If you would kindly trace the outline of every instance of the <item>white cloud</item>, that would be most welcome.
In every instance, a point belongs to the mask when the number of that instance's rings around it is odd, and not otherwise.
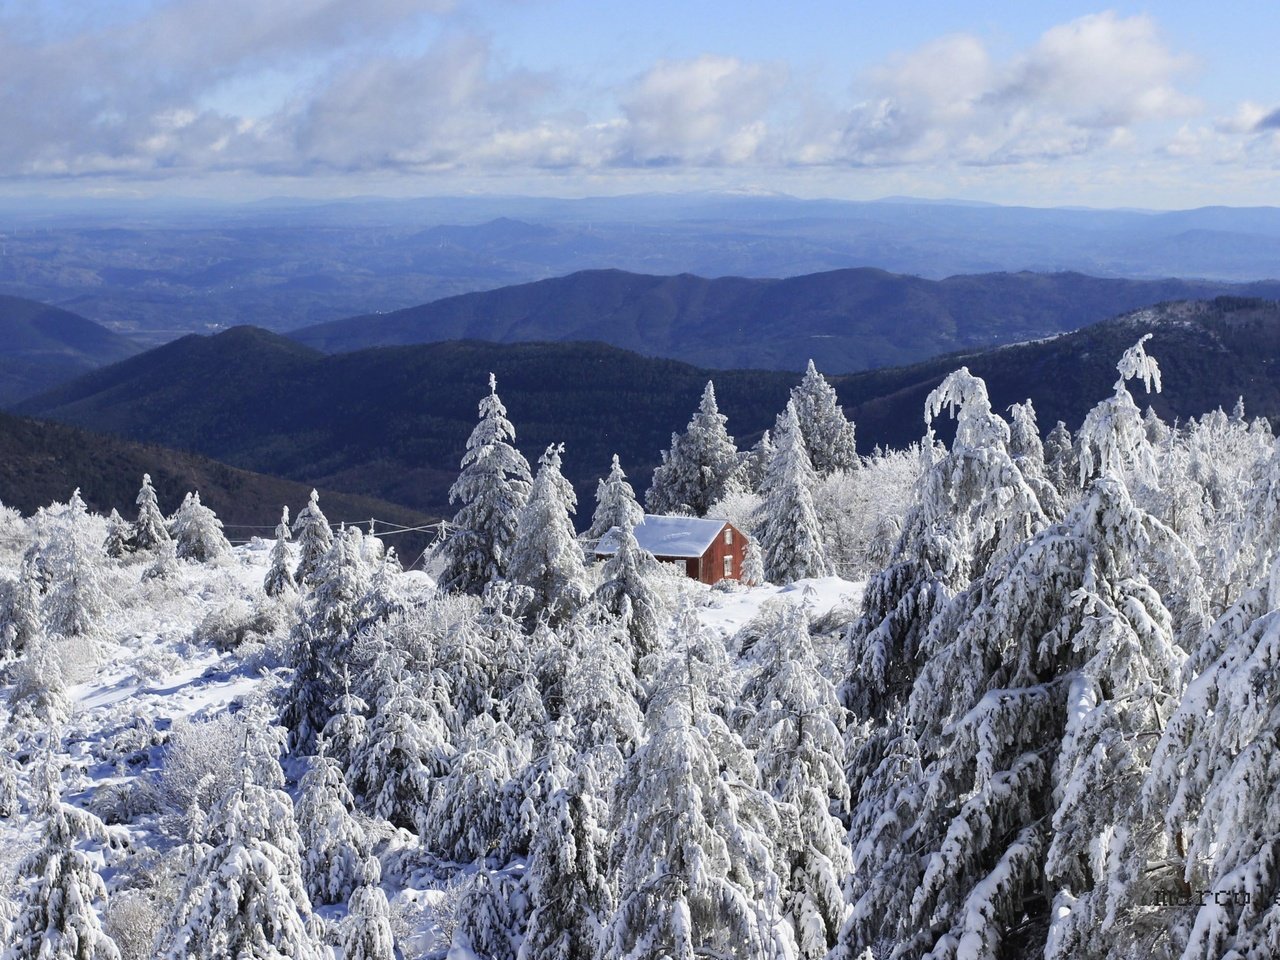
[[[79,20],[42,22],[13,14],[0,4],[0,177],[96,175],[157,178],[233,172],[247,175],[365,177],[386,173],[578,178],[579,183],[670,177],[672,185],[725,176],[837,176],[848,167],[946,172],[955,183],[993,164],[1035,171],[1072,157],[1083,167],[1101,157],[1148,155],[1221,162],[1275,160],[1280,115],[1258,104],[1242,104],[1234,115],[1210,121],[1180,86],[1193,65],[1169,48],[1151,18],[1098,14],[1056,26],[1014,56],[997,57],[985,39],[967,33],[946,36],[862,70],[854,95],[840,104],[822,98],[798,67],[713,54],[659,61],[617,89],[575,87],[553,74],[530,71],[506,60],[494,38],[467,29],[466,0],[164,0],[125,7],[126,15],[84,14]]]
[[[1176,82],[1191,64],[1167,49],[1150,17],[1123,18],[1104,12],[1049,29],[1032,48],[1002,64],[994,62],[981,39],[967,35],[945,37],[866,74],[867,99],[851,111],[841,142],[843,160],[860,165],[941,162],[996,164],[1045,160],[1119,146],[1129,141],[1134,125],[1189,115],[1199,107],[1195,100],[1177,89]]]
[[[621,128],[615,161],[625,164],[683,164],[737,165],[759,159],[771,133],[766,118],[788,73],[780,64],[750,63],[731,57],[704,55],[692,60],[660,61],[624,91],[621,101],[624,124]]]

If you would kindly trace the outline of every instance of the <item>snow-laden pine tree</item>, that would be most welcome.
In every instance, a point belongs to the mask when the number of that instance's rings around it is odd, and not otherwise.
[[[291,570],[293,563],[289,545],[291,538],[288,506],[283,506],[281,520],[275,531],[275,542],[270,555],[270,563],[267,575],[264,579],[264,591],[268,597],[277,597],[289,594],[297,590],[297,583]]]
[[[15,738],[7,736],[0,743],[0,818],[7,819],[16,816],[20,808],[20,799],[18,780],[18,763],[16,759],[18,744]]]
[[[302,879],[301,848],[292,802],[280,788],[257,781],[253,772],[265,763],[271,768],[273,784],[284,782],[273,752],[276,738],[256,735],[254,726],[246,726],[246,740],[232,786],[211,810],[207,830],[207,851],[191,872],[165,929],[160,933],[157,956],[175,960],[188,960],[195,957],[265,957],[295,960],[325,960],[331,952],[314,938],[308,923],[312,908]]]
[[[744,462],[744,470],[743,475],[744,481],[749,490],[758,491],[764,479],[768,466],[776,449],[770,429],[766,429],[758,440],[748,452]]]
[[[606,955],[638,960],[708,956],[795,957],[796,945],[789,925],[783,919],[783,885],[775,870],[774,839],[783,827],[773,800],[757,786],[757,772],[749,752],[715,712],[707,694],[707,665],[688,648],[674,653],[659,676],[646,713],[647,740],[628,761],[617,790],[613,820],[615,861],[619,866],[618,905],[609,930]]]
[[[1108,865],[1110,895],[1102,927],[1116,958],[1169,955],[1192,959],[1271,956],[1280,937],[1280,880],[1275,839],[1280,828],[1280,776],[1273,747],[1280,725],[1280,690],[1277,686],[1277,652],[1280,648],[1280,561],[1272,566],[1214,623],[1185,667],[1193,677],[1181,701],[1163,728],[1135,816],[1118,835],[1124,848]]]
[[[1190,555],[1171,530],[1135,505],[1121,480],[1104,476],[1062,523],[1046,528],[1015,549],[1004,553],[933,622],[922,652],[924,663],[906,708],[922,760],[894,790],[891,831],[877,824],[875,837],[855,836],[854,913],[841,939],[847,951],[892,941],[894,958],[948,958],[1043,954],[1052,958],[1103,956],[1107,864],[1150,759],[1155,737],[1179,696],[1182,653],[1174,642],[1174,621],[1148,575],[1186,566]]]
[[[364,744],[352,757],[347,773],[347,782],[366,812],[408,829],[421,829],[431,805],[435,780],[448,772],[453,751],[446,738],[446,727],[430,697],[424,695],[411,684],[402,669],[396,669],[380,691]]]
[[[812,467],[819,477],[825,477],[839,471],[858,469],[859,463],[856,447],[854,426],[845,417],[834,390],[810,360],[802,380],[791,392],[791,400],[795,405],[795,414]]]
[[[1160,392],[1162,386],[1158,363],[1145,352],[1145,343],[1152,335],[1146,334],[1132,347],[1126,350],[1116,367],[1120,375],[1115,384],[1113,396],[1096,405],[1085,417],[1076,438],[1082,484],[1096,477],[1108,474],[1123,477],[1132,489],[1157,485],[1159,469],[1155,447],[1147,432],[1142,416],[1127,387],[1127,380],[1141,380],[1147,392]]]
[[[639,670],[642,660],[658,649],[668,613],[665,601],[657,580],[662,575],[655,557],[637,542],[632,525],[625,523],[615,528],[616,552],[605,561],[601,573],[602,581],[593,598],[621,624],[628,641],[633,668]]]
[[[634,526],[643,519],[643,511],[636,499],[634,491],[620,465],[618,456],[614,453],[609,475],[598,482],[596,494],[596,506],[591,526],[583,536],[588,540],[598,540],[615,527]]]
[[[510,548],[516,536],[518,517],[529,495],[531,483],[529,465],[514,445],[515,431],[496,392],[496,378],[490,373],[488,394],[479,404],[479,421],[468,439],[458,478],[450,488],[449,502],[462,505],[449,525],[449,532],[436,549],[436,558],[443,566],[439,579],[440,589],[480,595],[488,583],[507,576]]]
[[[18,911],[2,960],[119,960],[120,954],[115,942],[102,930],[97,913],[107,896],[105,885],[90,861],[77,847],[87,840],[107,841],[106,829],[95,816],[58,801],[48,810],[43,828],[41,846],[19,866],[19,876],[23,878]]]
[[[586,576],[582,553],[570,518],[576,508],[576,495],[561,471],[562,444],[551,444],[543,455],[527,501],[520,511],[516,536],[510,547],[508,575],[513,582],[530,589],[532,604],[529,616],[544,616],[551,625],[562,623],[585,602]]]
[[[353,816],[354,799],[348,789],[339,762],[322,752],[311,759],[309,767],[300,784],[300,794],[296,810],[302,854],[302,874],[312,904],[333,904],[347,901],[358,885],[370,845],[363,828]]]
[[[841,697],[857,717],[879,720],[895,712],[908,695],[921,664],[921,644],[929,625],[940,610],[996,557],[1008,551],[1048,522],[1038,499],[1008,451],[1010,427],[992,411],[984,382],[962,367],[945,378],[926,400],[925,418],[928,431],[921,447],[921,468],[913,503],[904,520],[890,565],[868,580],[861,615],[849,628],[849,672]],[[950,452],[941,451],[934,441],[931,422],[946,408],[956,418],[956,435]]]
[[[380,886],[381,870],[379,861],[373,857],[367,857],[361,866],[360,884],[352,893],[348,902],[348,912],[342,923],[341,930],[343,960],[396,960],[397,955],[390,907],[385,893]]]
[[[829,571],[824,552],[822,533],[813,504],[812,489],[816,480],[799,427],[794,401],[789,401],[775,434],[776,449],[762,486],[763,516],[757,530],[766,581],[782,584],[809,577],[825,576]]]
[[[332,706],[342,691],[342,668],[352,660],[352,636],[357,624],[360,603],[368,589],[368,576],[360,556],[357,530],[348,527],[337,536],[311,575],[313,586],[305,611],[292,636],[294,677],[285,699],[281,721],[291,730],[291,743],[295,752],[305,754],[314,751],[316,737],[330,719]]]
[[[198,491],[186,494],[182,503],[170,522],[170,530],[175,543],[175,551],[178,558],[204,562],[224,557],[232,551],[223,531],[223,525],[212,510],[201,503]]]
[[[779,870],[788,888],[785,903],[803,960],[822,960],[834,945],[846,910],[842,884],[852,865],[843,825],[831,812],[848,808],[849,792],[844,773],[844,712],[833,684],[822,675],[810,638],[808,617],[802,605],[784,603],[775,624],[751,651],[759,665],[746,687],[742,698],[754,711],[744,730],[745,744],[754,749],[762,784],[796,822],[787,839],[779,844]]]
[[[461,955],[480,957],[486,960],[516,960],[519,918],[516,905],[519,892],[515,888],[514,880],[480,867],[472,876],[464,888],[460,908],[460,922],[454,934],[453,946],[470,952]]]
[[[1072,503],[1080,493],[1080,474],[1078,457],[1072,436],[1065,423],[1059,420],[1046,438],[1042,446],[1046,469],[1046,476],[1054,485],[1064,503]]]
[[[106,616],[115,606],[102,582],[102,561],[97,537],[77,488],[73,493],[53,533],[47,552],[46,561],[52,577],[51,587],[44,599],[43,620],[50,634],[68,637],[90,636],[96,632]]]
[[[709,507],[722,499],[736,487],[739,464],[738,450],[725,425],[728,419],[718,411],[712,381],[708,381],[699,405],[684,433],[673,434],[671,448],[662,453],[662,463],[654,472],[651,485],[646,495],[648,511],[655,514],[688,514],[703,517]]]
[[[299,586],[310,584],[321,561],[332,545],[333,532],[327,518],[320,508],[318,492],[313,488],[308,503],[298,514],[291,530],[298,546],[299,562],[293,578]]]
[[[349,769],[353,757],[363,749],[368,735],[368,705],[364,700],[352,693],[349,666],[342,665],[342,694],[331,706],[331,716],[322,731],[321,738],[325,746],[325,754],[335,760],[344,771]]]
[[[1230,417],[1220,409],[1191,419],[1161,444],[1161,487],[1154,510],[1181,535],[1196,554],[1216,614],[1221,614],[1243,590],[1255,584],[1261,571],[1249,569],[1257,532],[1277,510],[1274,499],[1268,500],[1266,488],[1275,446],[1266,420],[1256,426],[1244,421],[1243,410]],[[1276,541],[1263,538],[1268,547]]]
[[[607,809],[589,769],[584,769],[553,792],[543,803],[526,874],[530,910],[519,955],[520,960],[596,960],[600,955],[603,935],[615,907],[608,862]]]
[[[580,622],[573,632],[562,664],[561,715],[573,718],[579,749],[584,754],[600,758],[602,751],[608,754],[610,771],[632,753],[643,737],[643,714],[638,703],[645,693],[634,672],[630,653],[605,618],[605,622]]]
[[[61,660],[51,640],[42,633],[29,640],[22,657],[10,669],[11,686],[8,692],[8,705],[11,717],[22,725],[34,728],[60,728],[70,716],[72,705],[66,689]]]
[[[744,556],[740,581],[746,586],[758,586],[764,584],[766,580],[763,556],[758,540],[754,537],[748,537],[744,552]]]
[[[42,611],[42,591],[41,582],[34,559],[24,557],[16,579],[10,583],[4,593],[4,601],[0,616],[0,660],[22,653],[34,639],[45,635],[45,629]]]
[[[1243,585],[1253,586],[1263,582],[1273,568],[1273,563],[1280,550],[1280,439],[1273,441],[1269,458],[1258,467],[1244,505],[1241,521],[1232,533],[1225,551],[1224,566],[1228,572],[1223,578],[1237,590]]]
[[[529,757],[528,747],[508,724],[487,714],[481,714],[471,720],[458,744],[458,752],[451,769],[434,790],[430,812],[421,819],[421,833],[434,853],[444,859],[464,863],[480,859],[502,848],[511,849],[507,834],[517,828],[515,812],[504,803],[511,783]]]
[[[158,505],[156,493],[149,474],[144,474],[141,487],[135,501],[138,508],[138,517],[134,524],[133,540],[139,550],[146,551],[153,551],[171,540],[165,519]]]
[[[1039,429],[1032,401],[1029,399],[1022,403],[1015,403],[1010,406],[1010,438],[1008,449],[1024,478],[1034,491],[1047,518],[1053,520],[1061,518],[1064,508],[1058,487],[1049,476],[1044,447],[1039,435]]]
[[[107,520],[108,533],[103,545],[103,549],[107,556],[113,559],[121,559],[133,553],[137,548],[132,525],[123,520],[117,510],[113,508]]]

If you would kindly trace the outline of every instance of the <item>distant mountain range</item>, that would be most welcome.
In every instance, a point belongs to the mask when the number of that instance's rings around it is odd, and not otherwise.
[[[293,515],[308,502],[310,485],[238,469],[202,456],[97,434],[71,426],[0,414],[0,501],[27,514],[54,501],[65,501],[77,487],[91,509],[106,514],[114,507],[131,520],[136,514],[135,500],[143,473],[152,475],[161,509],[171,514],[187,491],[199,490],[203,502],[217,512],[231,540],[247,540],[255,535],[271,537],[282,506],[288,505]],[[332,522],[354,522],[366,529],[370,517],[413,528],[431,522],[429,515],[375,498],[321,490],[321,507]],[[430,533],[414,532],[387,536],[387,543],[396,546],[406,564],[412,562],[432,538]]]
[[[141,352],[141,346],[81,316],[52,306],[18,297],[0,296],[0,407],[66,381],[95,368],[112,363]]]
[[[606,267],[654,275],[777,278],[863,266],[938,280],[960,274],[1074,271],[1097,277],[1182,277],[1234,282],[1276,278],[1280,261],[1280,208],[1217,208],[1164,212],[1013,207],[901,198],[872,202],[804,200],[778,195],[697,193],[560,200],[523,197],[356,199],[332,202],[277,200],[239,205],[104,202],[94,205],[0,199],[0,292],[61,305],[152,346],[188,332],[206,333],[245,323],[282,331],[363,313],[394,310],[452,296]]]
[[[1238,285],[1177,280],[1142,281],[1094,278],[1074,273],[957,276],[935,281],[870,269],[848,269],[778,280],[641,275],[615,270],[585,271],[563,277],[453,297],[389,314],[360,316],[310,327],[288,334],[299,342],[329,352],[460,339],[480,339],[500,342],[597,340],[632,351],[716,369],[752,368],[802,370],[810,357],[835,374],[908,364],[957,350],[973,350],[1067,332],[1135,308],[1169,300],[1208,298],[1224,294],[1280,298],[1280,281]]]
[[[495,371],[522,449],[532,462],[549,442],[566,442],[565,467],[589,514],[594,484],[616,451],[642,493],[672,431],[684,428],[707,378],[714,378],[720,406],[743,447],[772,425],[798,375],[771,371],[709,370],[594,343],[497,344],[471,341],[370,349],[328,356],[267,331],[244,327],[211,337],[191,336],[93,373],[23,404],[22,411],[132,438],[201,452],[240,466],[341,490],[371,494],[427,512],[450,512],[446,499],[490,371]],[[841,400],[857,423],[859,448],[865,453],[875,444],[903,445],[921,437],[923,399],[947,372],[963,364],[986,379],[996,408],[1031,397],[1046,431],[1059,418],[1075,428],[1091,405],[1110,394],[1120,353],[1146,331],[1156,334],[1148,346],[1165,371],[1165,392],[1149,400],[1166,418],[1185,418],[1245,397],[1250,413],[1280,421],[1280,304],[1259,299],[1223,298],[1210,302],[1174,303],[1141,311],[1047,340],[943,357],[917,365],[832,378]]]

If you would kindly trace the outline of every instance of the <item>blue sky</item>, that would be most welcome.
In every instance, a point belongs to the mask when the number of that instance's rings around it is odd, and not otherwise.
[[[1280,203],[1280,73],[1272,65],[1280,30],[1280,4],[1231,4],[1229,18],[1199,3],[1091,8],[1068,3],[798,2],[515,0],[122,0],[102,4],[0,1],[0,193],[220,196],[491,193],[560,195],[725,189],[864,199],[896,194],[1049,205],[1175,207]]]

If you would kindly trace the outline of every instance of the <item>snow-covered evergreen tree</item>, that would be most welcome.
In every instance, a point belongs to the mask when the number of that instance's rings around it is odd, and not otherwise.
[[[561,472],[561,456],[563,445],[552,444],[545,452],[527,501],[520,511],[516,537],[511,544],[508,575],[513,582],[532,590],[532,614],[545,616],[552,625],[563,622],[584,603],[586,577],[582,553],[570,518],[576,508],[576,494]]]
[[[914,503],[904,519],[890,565],[868,581],[861,615],[849,628],[849,675],[842,689],[842,699],[858,718],[881,719],[895,711],[908,695],[921,664],[921,645],[929,626],[939,611],[995,558],[1012,549],[1048,522],[1039,500],[1008,451],[1009,426],[992,411],[984,382],[962,367],[945,378],[926,400],[925,417],[929,430],[920,448],[921,468]],[[933,440],[931,421],[946,408],[956,417],[956,435],[950,452],[942,451]]]
[[[349,527],[337,536],[311,576],[314,588],[308,601],[305,614],[292,635],[294,675],[292,684],[286,696],[282,719],[291,732],[291,743],[297,753],[313,752],[316,737],[331,717],[331,707],[341,693],[341,671],[352,659],[351,637],[357,623],[360,603],[368,590],[368,578],[360,556],[357,530]]]
[[[551,794],[543,804],[526,874],[530,911],[519,955],[520,960],[594,960],[599,957],[603,933],[615,908],[607,860],[607,810],[590,780],[589,771],[584,771]]]
[[[57,801],[47,815],[40,848],[19,867],[19,874],[24,877],[18,913],[2,960],[119,960],[120,954],[116,944],[102,929],[97,914],[107,894],[104,883],[78,844],[88,839],[106,840],[106,831],[96,817]]]
[[[496,392],[496,378],[490,373],[489,394],[479,404],[480,420],[468,439],[458,478],[450,488],[449,502],[461,504],[449,527],[449,534],[436,548],[436,558],[444,565],[439,581],[442,590],[481,594],[488,583],[507,576],[510,550],[517,533],[518,518],[529,495],[531,483],[529,465],[514,445],[515,431]]]
[[[795,401],[789,401],[775,436],[776,450],[763,483],[763,518],[757,530],[766,580],[781,584],[808,577],[824,576],[829,572],[824,553],[822,534],[813,504],[812,491],[815,478],[798,424]]]
[[[48,549],[47,563],[53,579],[44,601],[43,620],[50,633],[67,637],[87,636],[96,632],[106,615],[114,606],[101,580],[101,559],[85,505],[77,489],[72,494],[61,522],[55,530]]]
[[[1045,448],[1040,438],[1036,414],[1032,403],[1029,399],[1023,403],[1012,404],[1009,409],[1010,417],[1010,437],[1008,447],[1009,454],[1016,459],[1029,459],[1043,465],[1045,461]]]
[[[149,474],[144,474],[141,487],[135,501],[138,508],[138,516],[134,525],[133,540],[139,550],[153,551],[171,540],[165,519],[158,505],[156,494]]]
[[[621,761],[632,753],[643,737],[643,715],[638,702],[645,694],[635,674],[630,653],[605,623],[579,623],[562,663],[561,706],[562,714],[573,719],[580,752],[599,758],[603,749],[608,755],[608,762],[620,767]]]
[[[769,462],[771,461],[776,449],[771,432],[766,429],[758,440],[752,447],[746,456],[743,477],[751,492],[759,490],[766,474]]]
[[[454,946],[470,951],[471,956],[482,957],[486,960],[516,960],[516,945],[518,938],[515,897],[518,892],[512,889],[513,882],[499,875],[480,868],[465,887],[460,910],[460,923],[454,935]]]
[[[328,552],[333,543],[333,532],[319,505],[318,491],[312,489],[308,503],[298,514],[294,522],[292,531],[298,547],[299,561],[293,578],[298,585],[310,585],[321,561]]]
[[[847,809],[850,791],[844,776],[844,714],[835,687],[822,674],[810,640],[808,616],[800,604],[784,604],[773,628],[756,644],[752,652],[759,666],[744,690],[743,699],[755,712],[746,725],[744,740],[754,750],[763,785],[796,821],[788,841],[780,844],[779,861],[787,883],[786,910],[794,928],[802,960],[822,960],[834,945],[842,924],[845,907],[842,884],[852,865],[842,824],[830,811]]]
[[[311,759],[310,765],[300,784],[300,795],[296,810],[302,854],[302,871],[308,894],[313,904],[332,904],[347,901],[360,883],[364,863],[369,854],[369,844],[364,830],[353,816],[354,800],[346,784],[338,762],[322,753]]]
[[[1064,422],[1059,420],[1043,442],[1043,450],[1047,477],[1054,485],[1063,501],[1070,502],[1074,500],[1080,491],[1079,468],[1078,458],[1071,433]]]
[[[120,559],[133,553],[137,548],[132,525],[126,523],[114,507],[107,520],[108,532],[102,548],[107,556],[113,559]]]
[[[16,580],[8,584],[3,596],[3,606],[0,611],[0,660],[22,653],[35,638],[44,636],[45,630],[42,609],[42,594],[41,581],[33,558],[23,558]]]
[[[1116,958],[1169,955],[1195,960],[1223,957],[1269,957],[1280,934],[1280,875],[1274,854],[1276,833],[1280,826],[1280,774],[1276,770],[1274,740],[1280,725],[1280,692],[1276,685],[1276,651],[1280,649],[1280,567],[1279,563],[1248,590],[1217,620],[1187,663],[1185,673],[1194,675],[1177,709],[1163,726],[1135,814],[1116,834],[1121,851],[1108,862],[1108,899],[1100,926]]]
[[[380,692],[375,714],[369,724],[365,743],[352,758],[346,780],[367,812],[405,828],[418,830],[426,820],[433,794],[434,780],[448,772],[453,751],[447,742],[445,724],[429,697],[423,696],[412,687],[402,670],[396,670]]]
[[[738,451],[725,426],[727,418],[718,412],[713,385],[709,380],[704,390],[699,407],[683,434],[672,434],[671,449],[662,453],[662,463],[654,472],[651,485],[646,495],[648,511],[655,514],[690,514],[701,517],[715,503],[721,500],[734,488],[739,467]]]
[[[348,902],[348,912],[341,927],[343,960],[397,960],[397,955],[390,908],[386,895],[380,886],[381,872],[379,861],[373,857],[367,857],[361,867],[360,884],[353,892]]]
[[[41,633],[28,642],[23,655],[11,671],[12,686],[9,691],[9,709],[13,718],[24,725],[39,728],[56,728],[65,723],[71,712],[71,702],[67,692],[60,658],[50,639]]]
[[[1051,526],[1000,558],[934,621],[924,648],[924,664],[907,706],[923,761],[895,795],[890,836],[855,837],[855,910],[843,937],[847,950],[895,940],[894,957],[995,957],[1004,949],[1066,958],[1100,956],[1106,888],[1103,872],[1153,749],[1151,736],[1177,699],[1182,654],[1173,642],[1173,620],[1146,575],[1155,569],[1184,566],[1188,554],[1171,530],[1135,506],[1122,482],[1110,476],[1094,482],[1086,499],[1060,525]],[[1052,906],[1041,897],[1045,887],[1056,891]]]
[[[748,537],[744,552],[744,556],[740,581],[747,586],[758,586],[764,584],[766,580],[763,556],[759,543],[755,537]]]
[[[1127,387],[1127,380],[1140,379],[1148,393],[1161,391],[1161,377],[1157,362],[1145,352],[1145,344],[1152,334],[1146,334],[1132,347],[1126,350],[1116,368],[1120,375],[1115,384],[1113,396],[1095,406],[1086,416],[1077,434],[1081,483],[1086,483],[1093,478],[1107,474],[1123,477],[1132,483],[1153,486],[1158,483],[1158,465],[1154,445],[1144,425],[1143,418]]]
[[[331,706],[331,715],[322,732],[322,740],[325,746],[325,755],[335,759],[344,771],[349,768],[353,757],[363,749],[368,736],[367,703],[351,691],[349,667],[344,664],[342,670],[342,694]]]
[[[178,566],[178,555],[174,552],[173,541],[171,540],[167,543],[163,543],[155,549],[155,558],[147,568],[142,571],[142,580],[174,581],[181,572]]]
[[[430,838],[429,847],[441,858],[459,862],[470,862],[502,849],[510,850],[513,845],[507,834],[517,828],[516,811],[504,805],[510,785],[529,757],[527,747],[508,724],[487,714],[481,714],[470,721],[458,745],[458,754],[451,769],[434,792],[430,813],[423,819],[422,835]]]
[[[618,456],[614,453],[609,475],[598,482],[596,494],[596,507],[591,526],[583,536],[588,540],[598,540],[615,527],[634,526],[643,519],[643,511],[636,499],[634,491],[620,465]]]
[[[803,379],[791,392],[791,399],[795,406],[795,414],[813,470],[821,478],[839,471],[858,469],[859,463],[856,448],[854,426],[846,418],[839,404],[834,390],[810,360]]]
[[[198,491],[187,494],[170,523],[171,534],[174,540],[176,557],[204,563],[230,554],[231,547],[223,532],[223,525],[212,510],[201,503]]]
[[[291,538],[288,506],[283,506],[281,520],[275,531],[275,543],[271,552],[269,569],[264,581],[264,591],[268,596],[277,597],[296,591],[297,585],[291,568],[292,560],[289,545]]]
[[[795,944],[788,925],[782,922],[782,885],[775,871],[772,839],[783,829],[772,800],[756,786],[757,772],[748,751],[714,712],[708,699],[706,668],[688,649],[664,666],[646,713],[647,741],[630,759],[618,787],[614,824],[615,861],[619,864],[619,899],[609,932],[608,954],[638,960],[716,955],[782,958],[794,956]]]
[[[602,582],[595,594],[595,600],[621,623],[629,642],[633,667],[637,669],[644,658],[657,650],[667,614],[665,601],[656,581],[661,575],[656,558],[638,544],[632,527],[624,521],[615,534],[616,552],[606,560],[601,573]]]
[[[286,792],[255,781],[254,770],[266,760],[275,769],[271,781],[283,782],[278,765],[249,727],[235,782],[210,813],[207,834],[208,850],[191,872],[158,945],[159,955],[174,960],[188,960],[193,957],[267,957],[294,960],[323,960],[330,955],[327,947],[315,940],[308,923],[312,908],[302,879],[301,848],[292,804]]]

